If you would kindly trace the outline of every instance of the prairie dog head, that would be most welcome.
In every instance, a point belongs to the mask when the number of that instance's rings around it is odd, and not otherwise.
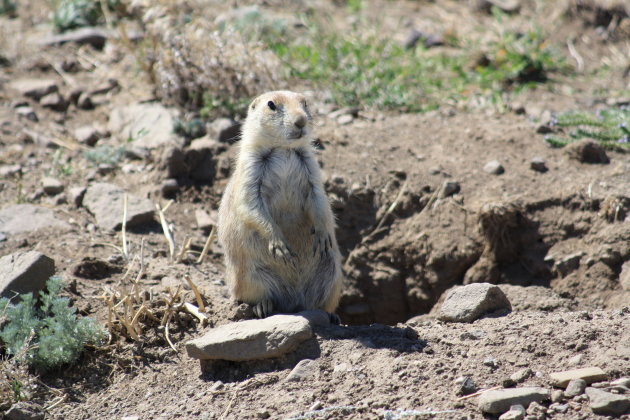
[[[273,147],[295,147],[302,146],[310,141],[310,135],[312,131],[312,117],[309,111],[305,95],[289,91],[273,91],[262,94],[250,104],[247,117],[244,124],[243,133],[243,141]]]

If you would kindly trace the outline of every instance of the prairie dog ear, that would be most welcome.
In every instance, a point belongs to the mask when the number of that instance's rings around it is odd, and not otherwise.
[[[257,97],[250,105],[250,110],[254,110],[258,105],[260,101],[260,97]]]

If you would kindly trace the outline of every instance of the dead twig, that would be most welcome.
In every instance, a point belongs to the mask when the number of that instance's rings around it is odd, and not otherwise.
[[[127,261],[129,256],[128,249],[126,235],[126,228],[128,212],[128,195],[126,192],[123,196],[123,216],[121,234],[122,232],[122,242],[123,256]]]
[[[163,233],[168,243],[169,249],[169,254],[171,259],[173,259],[175,251],[175,243],[173,238],[167,221],[164,214],[164,210],[168,208],[170,204],[169,204],[163,209],[157,204],[155,204],[159,216],[161,225],[162,227]]]
[[[199,310],[202,312],[206,312],[206,309],[201,295],[197,287],[193,282],[189,275],[185,275],[184,277],[187,282],[191,288],[195,296],[198,306]]]
[[[226,417],[234,402],[236,398],[238,393],[238,389],[236,390],[235,390],[230,400],[228,405],[224,411],[221,416],[221,419],[227,418]]]
[[[217,228],[213,225],[207,239],[203,249],[197,261],[197,264],[201,264],[205,258],[214,239],[215,233]]]

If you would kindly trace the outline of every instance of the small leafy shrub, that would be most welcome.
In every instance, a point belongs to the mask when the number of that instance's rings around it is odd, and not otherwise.
[[[621,149],[630,150],[630,107],[626,106],[624,107],[601,110],[594,114],[582,111],[567,112],[556,116],[552,123],[556,127],[568,130],[568,134],[550,135],[545,137],[545,141],[553,147],[562,147],[572,142],[586,138],[596,140],[603,146],[610,149]]]
[[[103,146],[99,146],[88,150],[84,152],[84,156],[87,160],[95,165],[105,164],[110,165],[116,165],[123,157],[126,151],[126,148],[122,146],[116,147],[105,145]],[[134,141],[132,139],[128,141]]]
[[[102,4],[100,0],[56,0],[55,9],[53,15],[53,26],[60,32],[72,29],[88,26],[93,26],[102,22],[104,14],[101,6]],[[110,11],[121,11],[122,7],[120,0],[106,0],[105,3]]]
[[[77,359],[87,344],[96,345],[103,344],[107,337],[106,331],[91,318],[76,319],[76,309],[70,306],[68,298],[57,296],[62,288],[61,278],[53,276],[47,281],[47,291],[40,291],[39,306],[31,293],[20,295],[21,301],[16,304],[10,304],[7,298],[0,299],[0,311],[5,312],[6,323],[0,332],[0,338],[4,344],[7,355],[17,355],[23,349],[31,336],[32,340],[26,353],[25,358],[28,364],[40,370],[45,371],[73,362]]]
[[[15,1],[11,0],[0,0],[0,15],[2,15],[15,16],[17,9],[17,5]]]
[[[488,63],[484,66],[478,66],[476,70],[480,77],[480,85],[497,89],[528,85],[532,83],[547,81],[549,73],[566,67],[563,57],[548,44],[539,31],[531,31],[525,34],[507,33],[502,34],[500,40],[491,44]]]

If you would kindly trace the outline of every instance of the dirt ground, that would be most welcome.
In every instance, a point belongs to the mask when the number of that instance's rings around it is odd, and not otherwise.
[[[576,8],[568,5],[587,3],[522,1],[522,10],[505,23],[516,26],[535,18],[570,59],[565,40],[571,38],[585,68],[514,96],[507,107],[446,105],[421,115],[363,109],[347,125],[330,116],[331,107],[313,94],[320,162],[338,224],[337,235],[344,259],[344,288],[338,313],[343,325],[316,330],[317,336],[286,357],[260,362],[215,364],[204,370],[184,352],[184,342],[235,318],[236,308],[223,279],[222,248],[215,242],[203,264],[195,263],[209,233],[198,226],[194,212],[201,209],[213,216],[228,178],[233,147],[212,157],[217,172],[210,182],[183,181],[166,213],[179,247],[189,237],[191,253],[177,263],[168,256],[168,247],[157,220],[126,232],[131,262],[121,256],[121,233],[99,228],[85,207],[75,205],[69,190],[104,181],[165,206],[160,184],[168,178],[164,147],[157,147],[140,156],[126,155],[109,167],[96,167],[83,156],[88,147],[75,141],[74,130],[85,125],[106,127],[112,108],[154,99],[152,88],[125,47],[112,38],[103,50],[71,44],[41,47],[36,41],[51,34],[46,2],[23,1],[16,18],[0,17],[0,160],[0,167],[19,166],[0,178],[0,210],[18,202],[51,207],[71,227],[63,230],[46,229],[0,237],[0,255],[34,249],[54,258],[58,274],[69,284],[65,291],[80,312],[106,324],[109,310],[103,296],[128,286],[143,265],[137,285],[156,302],[170,299],[180,287],[182,301],[195,303],[194,293],[183,279],[189,276],[206,301],[209,326],[201,327],[193,317],[182,313],[171,323],[169,347],[163,328],[148,321],[141,340],[120,338],[100,349],[88,349],[77,365],[44,375],[35,400],[48,408],[48,417],[61,419],[288,418],[484,418],[473,399],[459,399],[457,377],[470,376],[479,389],[497,386],[519,369],[530,368],[533,373],[523,384],[552,387],[549,373],[578,367],[599,366],[613,379],[630,375],[630,291],[621,288],[620,275],[630,256],[630,155],[608,149],[609,164],[589,164],[573,159],[565,149],[549,148],[540,132],[549,115],[576,109],[593,110],[630,100],[629,39],[598,21],[607,9]],[[410,24],[436,29],[452,27],[460,14],[473,16],[459,30],[484,27],[491,19],[464,1],[380,1],[369,4],[366,13],[390,12],[381,24],[395,39],[404,39]],[[508,316],[483,318],[469,325],[438,322],[435,315],[445,291],[456,285],[484,281],[499,284],[514,307]],[[72,103],[65,111],[53,111],[7,87],[13,81],[25,78],[52,78],[68,98],[74,88],[89,91],[115,78],[116,88],[92,95],[93,109],[81,109]],[[547,400],[534,418],[572,419],[595,418],[586,399],[574,398],[565,413],[553,410]],[[286,382],[286,375],[302,359],[315,360],[314,375],[304,382]],[[41,180],[45,175],[60,179],[66,190],[57,196],[43,193]],[[17,106],[30,105],[39,118],[35,122],[17,115]],[[341,2],[323,2],[322,7],[339,16],[347,12]],[[505,170],[498,175],[485,172],[484,165],[497,159]],[[531,170],[532,158],[543,158],[547,171]],[[283,2],[251,2],[272,10],[280,10]],[[105,136],[98,144],[119,145],[114,136]],[[78,266],[97,267],[87,275],[79,276]],[[444,193],[448,181],[460,187],[455,193]]]

